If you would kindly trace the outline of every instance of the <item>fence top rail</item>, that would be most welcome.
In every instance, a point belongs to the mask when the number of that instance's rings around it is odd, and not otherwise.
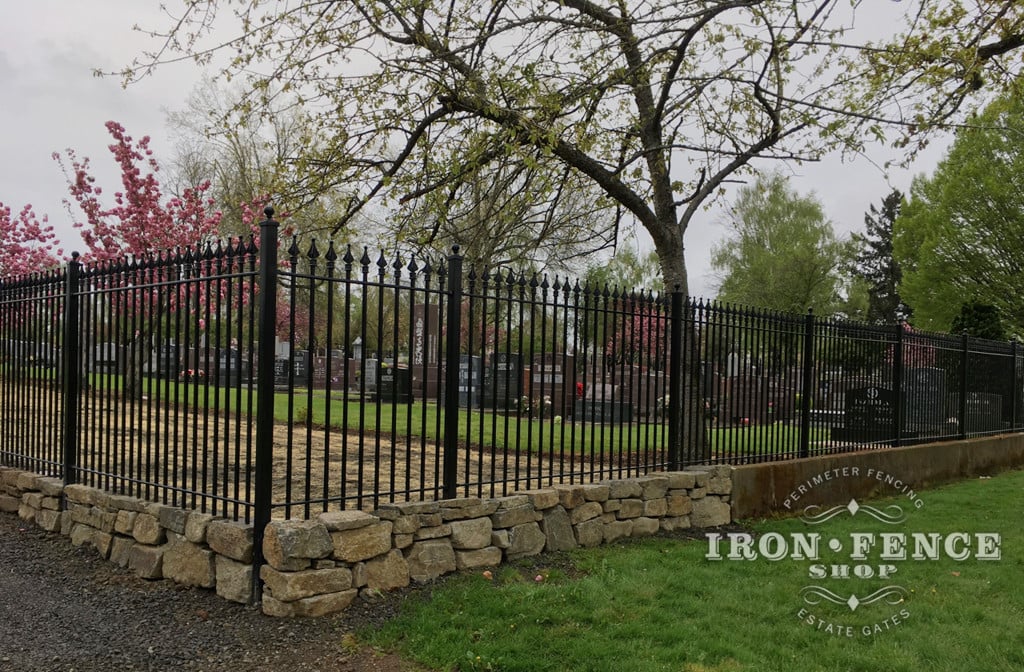
[[[0,292],[5,292],[12,290],[38,287],[58,284],[66,280],[66,265],[58,268],[35,272],[29,274],[0,278]]]
[[[447,291],[448,259],[463,258],[455,247],[450,256],[427,251],[407,252],[378,250],[372,257],[368,246],[363,246],[361,253],[349,243],[343,249],[332,240],[324,242],[292,236],[277,274],[285,277],[378,285],[390,277],[388,288]],[[128,273],[142,276],[133,286],[159,283],[168,284],[221,277],[214,265],[227,260],[246,260],[256,264],[259,251],[257,241],[251,236],[212,240],[186,246],[109,259],[82,261],[80,276],[86,286],[95,279]],[[506,266],[491,267],[472,265],[466,269],[463,295],[514,298],[513,293],[524,299],[556,302],[597,301],[600,305],[628,302],[667,306],[671,292],[604,284],[594,285],[578,279],[536,271],[518,272]],[[799,328],[811,318],[816,328],[836,331],[859,338],[890,339],[902,327],[904,342],[941,349],[963,347],[963,336],[910,329],[907,325],[879,325],[832,317],[820,317],[695,297],[685,297],[684,321],[719,326],[741,326],[746,320],[773,321],[776,328]],[[55,288],[67,280],[67,262],[61,267],[23,275],[0,278],[0,302],[41,299],[31,292],[40,288]],[[982,354],[1009,353],[1012,343],[968,337],[968,350]],[[165,269],[175,269],[174,277],[151,277]],[[320,272],[329,268],[338,270],[338,276]],[[355,271],[363,280],[351,278]]]
[[[332,240],[327,242],[327,252],[321,253],[314,240],[310,241],[305,252],[300,248],[298,239],[294,238],[284,257],[287,261],[279,270],[280,276],[327,281],[378,284],[386,278],[400,279],[404,276],[414,278],[421,276],[428,282],[430,277],[444,278],[447,274],[447,265],[443,262],[432,262],[429,257],[408,255],[408,262],[397,252],[389,259],[384,251],[380,249],[376,260],[371,257],[369,248],[364,245],[361,257],[355,258],[352,245],[347,245],[343,255],[339,256]]]
[[[85,260],[82,264],[82,276],[90,277],[184,266],[240,257],[245,258],[252,257],[258,254],[258,248],[253,240],[240,237],[235,239],[210,241],[204,244],[164,250],[156,250],[139,254],[106,259]]]

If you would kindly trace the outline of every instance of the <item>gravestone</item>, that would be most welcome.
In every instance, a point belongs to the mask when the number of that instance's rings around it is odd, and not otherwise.
[[[441,375],[438,363],[438,336],[441,332],[440,311],[438,304],[414,304],[412,310],[412,336],[410,352],[410,362],[412,389],[418,398],[441,399]]]
[[[390,402],[406,404],[412,403],[411,384],[411,373],[409,369],[386,365],[382,363],[379,368],[377,380],[378,394],[378,400],[385,403]]]
[[[946,374],[944,370],[937,368],[922,367],[905,369],[903,373],[903,425],[906,432],[917,434],[933,434],[939,431],[948,417],[945,406],[947,396],[945,390]]]
[[[585,390],[582,398],[575,402],[574,417],[585,422],[613,423],[632,422],[633,406],[625,398],[625,387],[607,382],[590,383]]]
[[[668,394],[668,377],[664,372],[645,369],[633,366],[624,380],[627,388],[623,400],[628,400],[633,407],[633,411],[641,417],[654,417],[660,399]]]
[[[340,350],[331,350],[329,359],[326,355],[312,358],[312,383],[314,387],[321,389],[326,388],[329,380],[332,389],[337,389],[343,385],[346,362],[344,352]],[[330,371],[328,371],[328,360],[330,360]]]
[[[490,366],[486,369],[485,389],[482,401],[485,407],[500,409],[517,408],[523,389],[523,364],[521,355],[517,353],[507,353],[500,352],[490,354]]]
[[[481,356],[460,355],[458,378],[458,395],[460,407],[480,407],[483,384],[483,362]]]
[[[589,400],[602,401],[610,401],[618,396],[617,388],[614,384],[599,382],[597,383],[589,383],[585,391],[584,398]]]
[[[539,403],[543,402],[545,410],[544,414],[548,417],[572,414],[576,381],[574,356],[559,354],[536,355],[530,373],[532,397]]]
[[[1004,427],[1002,416],[1002,396],[997,394],[976,392],[967,393],[966,414],[966,432],[971,433],[989,433],[1001,431]]]
[[[845,403],[842,427],[833,427],[831,432],[832,440],[845,442],[866,443],[885,441],[893,441],[896,437],[894,425],[894,396],[891,389],[878,386],[869,386],[846,390]]]
[[[608,423],[627,423],[632,421],[633,407],[630,402],[609,399],[603,400],[582,399],[575,402],[575,419],[585,422]]]
[[[296,387],[308,385],[311,372],[311,363],[310,352],[303,350],[294,351],[292,358],[279,357],[275,361],[275,386],[284,387],[289,384],[289,366],[294,372],[293,382]]]
[[[280,357],[274,360],[274,381],[276,387],[286,387],[288,384],[288,375],[290,364],[290,360],[286,358],[280,358]]]
[[[720,416],[733,423],[743,425],[764,423],[767,419],[768,399],[767,388],[762,378],[745,375],[740,375],[729,379],[729,394],[724,407],[719,409]]]
[[[374,358],[369,358],[365,360],[364,368],[360,368],[361,375],[365,375],[365,390],[368,392],[377,392],[378,372],[380,363],[378,359]]]
[[[785,381],[769,377],[767,385],[767,396],[766,423],[791,421],[796,415],[796,399],[798,395],[798,389],[792,385],[792,381]],[[836,409],[842,409],[844,405],[838,404]]]
[[[441,331],[439,306],[435,304],[414,304],[413,309],[413,333],[410,357],[413,367],[428,367],[437,363],[438,335]]]
[[[173,342],[168,342],[158,348],[156,356],[156,372],[158,377],[171,379],[176,378],[181,368],[180,361],[180,349],[178,345]]]
[[[124,373],[126,357],[124,347],[112,342],[95,344],[93,352],[91,371],[99,373]],[[18,359],[22,362],[28,362],[32,356],[28,348],[22,348],[18,355]]]
[[[233,387],[250,380],[248,363],[236,348],[224,348],[218,353],[215,359],[211,353],[211,360],[217,360],[213,365],[214,370],[208,373],[208,381],[215,386],[228,386]]]

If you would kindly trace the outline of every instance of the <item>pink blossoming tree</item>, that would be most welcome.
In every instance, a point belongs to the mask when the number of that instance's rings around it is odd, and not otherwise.
[[[142,371],[157,343],[175,335],[155,333],[168,323],[163,317],[180,307],[190,314],[198,331],[205,332],[208,326],[204,317],[212,312],[203,303],[214,300],[213,316],[219,314],[226,289],[224,281],[212,279],[212,291],[201,289],[200,277],[214,272],[210,263],[199,263],[204,248],[217,239],[221,213],[207,195],[209,181],[185,190],[180,196],[166,195],[157,175],[160,168],[153,154],[148,135],[136,140],[119,123],[111,121],[105,125],[113,141],[108,147],[120,171],[121,187],[109,200],[92,173],[90,158],[80,156],[72,149],[53,155],[67,178],[70,196],[65,203],[87,248],[82,259],[88,263],[107,265],[111,272],[102,274],[100,281],[114,291],[107,294],[111,311],[116,318],[132,323],[127,345],[126,390],[137,396],[142,394]],[[132,263],[166,259],[176,251],[190,250],[190,271],[197,282],[176,284],[171,292],[156,289],[164,283],[174,282],[179,265],[170,263],[138,264]]]
[[[35,214],[31,205],[26,205],[16,216],[9,207],[0,202],[0,272],[0,278],[21,275],[51,268],[59,264],[63,251],[57,247],[56,235],[44,216],[40,218]]]
[[[211,184],[207,181],[188,189],[180,196],[166,197],[156,176],[159,166],[149,146],[150,138],[146,135],[136,142],[119,123],[111,121],[105,125],[114,142],[108,147],[121,170],[122,190],[113,193],[113,205],[105,206],[100,201],[102,190],[90,172],[90,159],[78,157],[74,150],[66,150],[65,157],[56,152],[53,157],[62,167],[68,180],[71,201],[65,201],[69,208],[73,200],[83,216],[75,222],[88,249],[85,260],[104,261],[128,257],[139,257],[159,251],[200,245],[216,237],[222,213],[214,208],[214,200],[205,196]]]

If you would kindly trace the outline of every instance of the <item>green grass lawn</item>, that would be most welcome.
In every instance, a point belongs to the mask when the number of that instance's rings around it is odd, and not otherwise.
[[[909,590],[902,603],[861,605],[855,611],[838,604],[805,605],[799,590],[815,580],[809,578],[810,561],[789,560],[715,561],[706,559],[707,539],[651,539],[562,555],[495,570],[491,581],[478,572],[459,576],[426,595],[408,600],[400,617],[379,631],[361,633],[364,640],[438,670],[549,670],[729,672],[821,672],[1013,671],[1024,669],[1024,474],[1022,470],[987,479],[976,479],[921,493],[922,509],[905,506],[907,499],[873,502],[877,507],[896,503],[911,509],[899,532],[1000,532],[1002,557],[997,561],[943,559],[899,562],[892,580]],[[891,532],[894,528],[862,515],[838,517],[827,523],[827,536],[845,539],[852,532]],[[807,532],[811,527],[798,519],[749,522],[749,527],[758,534]],[[839,592],[865,595],[887,583],[879,579],[819,580]],[[809,612],[834,627],[832,634],[807,622]],[[825,549],[823,561],[837,560]]]

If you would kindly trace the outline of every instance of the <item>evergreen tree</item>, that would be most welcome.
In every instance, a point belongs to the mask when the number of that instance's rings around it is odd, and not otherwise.
[[[965,334],[979,338],[1003,341],[1007,339],[1007,334],[998,308],[992,305],[974,301],[968,301],[961,305],[960,312],[954,319],[951,326],[951,333]]]
[[[903,196],[899,190],[895,189],[882,200],[881,209],[872,204],[864,219],[866,234],[853,234],[853,240],[858,249],[853,272],[867,282],[869,299],[867,317],[870,322],[890,324],[906,320],[913,311],[901,298],[898,290],[902,275],[901,267],[893,255],[893,226],[900,213]]]

